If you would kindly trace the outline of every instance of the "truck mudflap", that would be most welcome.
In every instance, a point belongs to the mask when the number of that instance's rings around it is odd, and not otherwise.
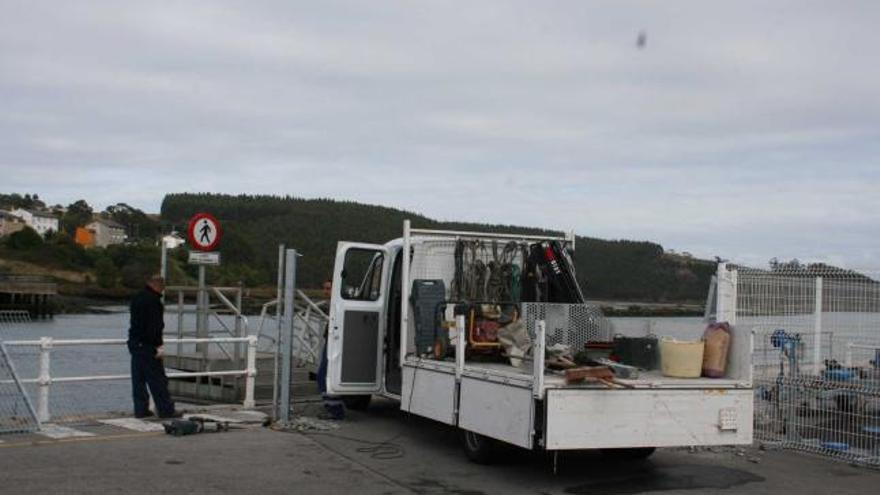
[[[753,439],[753,393],[752,389],[628,390],[598,390],[552,389],[547,391],[544,447],[549,450],[608,448],[731,445],[751,444]]]

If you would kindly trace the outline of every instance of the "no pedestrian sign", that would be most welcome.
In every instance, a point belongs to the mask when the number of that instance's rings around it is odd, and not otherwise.
[[[188,228],[188,236],[190,244],[193,248],[202,251],[212,251],[218,247],[222,236],[222,230],[219,221],[208,213],[197,213],[190,221]]]

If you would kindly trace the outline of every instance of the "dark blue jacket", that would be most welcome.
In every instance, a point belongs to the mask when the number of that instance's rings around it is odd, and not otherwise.
[[[128,347],[133,352],[144,349],[151,350],[154,354],[156,348],[163,345],[164,315],[164,307],[160,295],[149,287],[145,287],[132,299],[130,307],[130,324],[128,340]]]

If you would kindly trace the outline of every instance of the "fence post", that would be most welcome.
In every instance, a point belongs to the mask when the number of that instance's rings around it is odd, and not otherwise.
[[[727,269],[726,263],[719,263],[716,276],[716,296],[717,300],[716,313],[716,320],[719,322],[727,322],[731,325],[736,325],[737,309],[738,275],[738,271],[732,271]]]
[[[182,289],[178,290],[177,299],[177,337],[178,341],[177,346],[177,351],[175,357],[175,365],[179,367],[182,360],[183,348],[179,340],[183,338],[183,329],[184,321],[183,323],[184,299],[184,293]]]
[[[815,295],[814,318],[814,369],[817,374],[821,372],[822,366],[822,322],[823,300],[823,277],[816,277],[815,282]]]
[[[296,280],[296,259],[298,255],[296,249],[286,249],[285,266],[283,320],[283,330],[280,336],[279,344],[281,352],[278,416],[278,420],[283,423],[288,423],[290,419],[291,405],[291,389],[292,359],[294,324],[296,316],[294,303],[296,290],[295,284]]]
[[[466,358],[466,326],[465,315],[456,315],[456,352],[455,356],[456,362],[456,378],[460,381],[462,376]]]
[[[284,279],[285,273],[284,265],[285,257],[285,244],[279,244],[278,255],[278,265],[276,299],[276,314],[277,330],[274,344],[273,375],[273,420],[278,420],[279,414],[279,363],[282,329],[282,312],[284,303],[283,298]]]
[[[242,283],[243,282],[239,281],[235,304],[238,310],[238,313],[235,317],[235,337],[246,337],[246,332],[242,324],[243,309],[242,304],[243,304]],[[242,342],[236,344],[235,352],[236,356],[236,361],[240,362]]]
[[[245,397],[243,405],[246,409],[251,409],[255,407],[254,393],[255,387],[255,381],[257,373],[256,362],[257,336],[252,335],[248,337],[247,346],[247,365],[246,374]]]
[[[49,403],[51,378],[50,374],[51,362],[51,351],[54,340],[50,337],[42,337],[40,340],[40,372],[38,380],[39,391],[38,398],[38,418],[41,423],[50,421]]]
[[[545,320],[536,320],[536,334],[535,341],[533,345],[533,388],[532,393],[535,398],[542,398],[544,382],[545,353],[546,335],[546,324]]]

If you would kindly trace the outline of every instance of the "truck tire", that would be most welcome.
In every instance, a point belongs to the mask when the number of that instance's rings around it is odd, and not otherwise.
[[[371,395],[354,395],[350,396],[344,396],[342,400],[346,408],[352,410],[359,411],[363,411],[367,410],[371,401]]]
[[[642,447],[640,448],[626,448],[604,449],[600,449],[603,455],[614,458],[621,459],[646,459],[654,453],[656,449],[655,447]]]
[[[466,455],[472,462],[479,464],[490,464],[494,459],[494,455],[497,448],[494,440],[479,434],[467,430],[463,430],[462,441]]]

